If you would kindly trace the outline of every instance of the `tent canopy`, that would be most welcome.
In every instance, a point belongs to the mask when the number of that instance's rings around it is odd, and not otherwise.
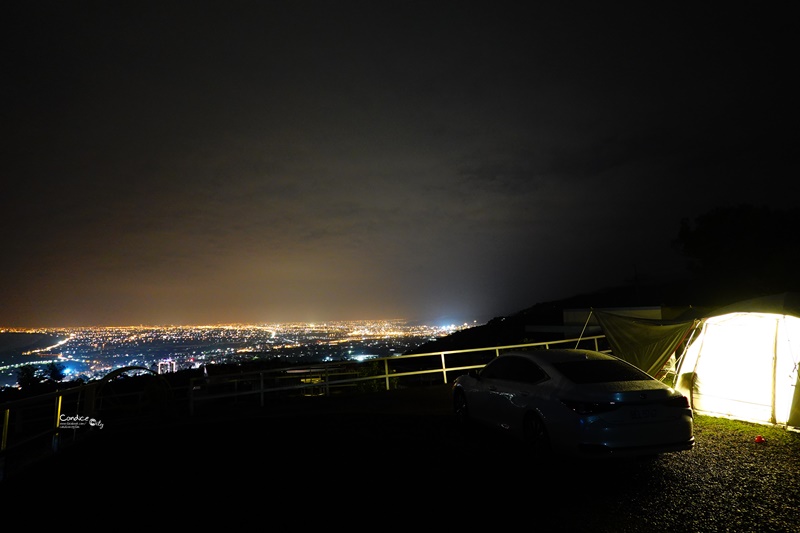
[[[631,363],[652,376],[656,377],[665,366],[676,349],[688,336],[691,331],[697,324],[697,320],[679,321],[673,321],[639,318],[621,315],[607,311],[592,309],[604,333],[614,355]]]
[[[800,366],[800,293],[783,293],[745,300],[715,309],[699,319],[669,321],[635,318],[600,310],[592,310],[605,334],[613,354],[635,365],[656,378],[675,351],[679,350],[676,387],[688,397],[693,408],[698,413],[759,423],[783,425],[792,428],[800,428],[800,378],[797,371]]]

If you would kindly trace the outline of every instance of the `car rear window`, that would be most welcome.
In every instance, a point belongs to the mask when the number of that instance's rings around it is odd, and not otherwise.
[[[568,379],[578,384],[597,383],[620,381],[627,381],[646,380],[653,379],[646,373],[626,364],[617,361],[609,360],[584,360],[580,361],[575,361],[555,363],[552,365]]]

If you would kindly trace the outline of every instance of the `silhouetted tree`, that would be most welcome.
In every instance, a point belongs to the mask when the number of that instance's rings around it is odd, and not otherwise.
[[[17,383],[22,390],[28,390],[34,387],[40,383],[40,379],[37,375],[37,368],[33,365],[27,364],[19,367],[16,372],[17,374]]]
[[[45,372],[46,377],[51,380],[55,382],[59,382],[63,380],[65,376],[64,370],[64,366],[60,364],[54,362],[50,362],[46,367]]]
[[[734,207],[719,207],[697,217],[692,225],[687,219],[682,220],[678,236],[673,244],[689,261],[689,270],[701,281],[721,287],[736,287],[747,292],[763,294],[798,290],[797,268],[800,263],[800,207],[782,211],[745,204]]]

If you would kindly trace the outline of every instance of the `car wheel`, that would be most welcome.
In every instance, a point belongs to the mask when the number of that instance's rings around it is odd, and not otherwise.
[[[523,439],[526,446],[537,454],[544,454],[550,452],[550,445],[548,433],[543,421],[536,413],[528,413],[525,417],[523,424]]]
[[[454,413],[459,424],[466,427],[470,421],[469,413],[466,396],[462,390],[455,390],[453,398],[453,405]]]

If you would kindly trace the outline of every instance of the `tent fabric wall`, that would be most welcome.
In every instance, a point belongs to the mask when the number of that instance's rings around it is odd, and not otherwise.
[[[600,310],[592,310],[600,325],[611,348],[612,354],[633,364],[656,378],[677,348],[695,326],[696,321],[669,321],[631,317]]]
[[[744,301],[719,309],[702,320],[702,330],[679,360],[677,388],[689,397],[693,409],[698,413],[760,423],[784,425],[795,428],[800,427],[800,397],[798,383],[798,364],[800,360],[800,309],[794,305],[798,300],[790,293]]]

